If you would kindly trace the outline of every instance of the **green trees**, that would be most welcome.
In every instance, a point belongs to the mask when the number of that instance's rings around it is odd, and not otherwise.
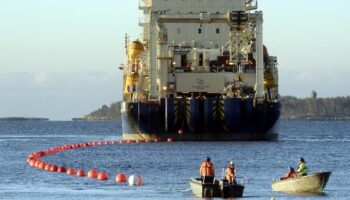
[[[115,102],[117,103],[112,103],[110,106],[104,105],[102,107],[95,111],[83,117],[83,119],[90,120],[116,120],[120,118],[120,116],[121,102]]]
[[[287,96],[281,98],[283,110],[282,108],[282,118],[287,119],[316,119],[329,120],[346,119],[350,119],[350,96],[345,97],[325,98],[311,98],[299,99],[295,97]]]
[[[282,119],[303,119],[326,120],[350,120],[350,96],[345,97],[325,98],[305,98],[301,99],[291,96],[285,96],[281,97],[282,107]],[[97,110],[83,117],[83,119],[88,120],[115,120],[120,119],[121,102],[117,102],[110,105],[111,106],[104,105]]]

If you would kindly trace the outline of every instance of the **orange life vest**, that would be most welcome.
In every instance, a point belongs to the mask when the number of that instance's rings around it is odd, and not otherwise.
[[[230,166],[228,166],[226,170],[226,178],[229,182],[233,182],[235,175],[235,171],[234,167]]]
[[[280,179],[286,179],[293,178],[297,177],[297,173],[295,171],[291,171],[289,172]]]
[[[203,176],[214,176],[215,172],[214,171],[214,167],[213,163],[206,161],[204,161],[201,165],[200,171],[200,175]]]
[[[294,171],[290,171],[292,172],[289,172],[287,177],[289,178],[293,178],[297,177],[297,173]]]

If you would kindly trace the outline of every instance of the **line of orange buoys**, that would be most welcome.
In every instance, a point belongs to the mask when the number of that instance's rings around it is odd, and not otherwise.
[[[63,166],[59,166],[54,164],[46,163],[39,158],[47,156],[58,153],[63,151],[72,150],[80,148],[97,146],[106,145],[112,145],[130,143],[136,142],[137,143],[147,143],[152,142],[148,139],[144,140],[139,139],[135,141],[131,140],[125,140],[127,141],[122,140],[118,142],[114,140],[115,141],[93,141],[85,143],[77,144],[65,145],[52,148],[48,150],[41,151],[35,152],[29,155],[27,159],[27,163],[32,167],[50,172],[65,173],[70,176],[85,177],[92,179],[96,179],[101,181],[105,181],[109,179],[107,172],[104,171],[98,172],[98,170],[94,169],[89,170],[87,174],[85,170],[81,169],[76,170],[73,168],[68,168],[68,169]],[[138,175],[130,175],[128,181],[125,174],[121,173],[116,175],[115,181],[118,183],[122,183],[129,182],[129,185],[134,186],[138,186],[143,185],[142,177]],[[167,141],[169,143],[173,142],[173,138],[168,138]],[[155,139],[154,142],[160,142],[160,139]]]

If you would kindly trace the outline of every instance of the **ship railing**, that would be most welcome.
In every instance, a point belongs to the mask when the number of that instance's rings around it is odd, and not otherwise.
[[[147,64],[145,63],[148,63],[149,52],[147,51],[143,54],[142,58],[143,56],[142,61],[143,59],[142,70],[142,75],[145,76],[149,76],[149,69]]]
[[[150,37],[149,33],[149,29],[147,25],[145,28],[144,26],[144,30],[141,36],[143,40],[145,43],[149,42],[149,37]]]
[[[139,26],[144,27],[149,25],[149,20],[146,18],[140,18],[139,21]]]

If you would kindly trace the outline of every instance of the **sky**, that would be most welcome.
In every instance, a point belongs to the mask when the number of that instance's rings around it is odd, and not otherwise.
[[[89,113],[100,107],[122,99],[122,72],[116,68],[124,62],[124,36],[126,32],[135,40],[142,34],[138,24],[141,13],[138,9],[139,0],[0,0],[0,117],[20,116],[31,117],[47,117],[53,120],[69,120],[74,117],[79,117]],[[268,47],[270,55],[278,56],[280,94],[296,96],[301,98],[310,96],[312,90],[316,91],[320,97],[350,96],[350,90],[350,49],[350,23],[349,0],[328,1],[324,0],[259,0],[259,9],[264,11],[264,43]]]

